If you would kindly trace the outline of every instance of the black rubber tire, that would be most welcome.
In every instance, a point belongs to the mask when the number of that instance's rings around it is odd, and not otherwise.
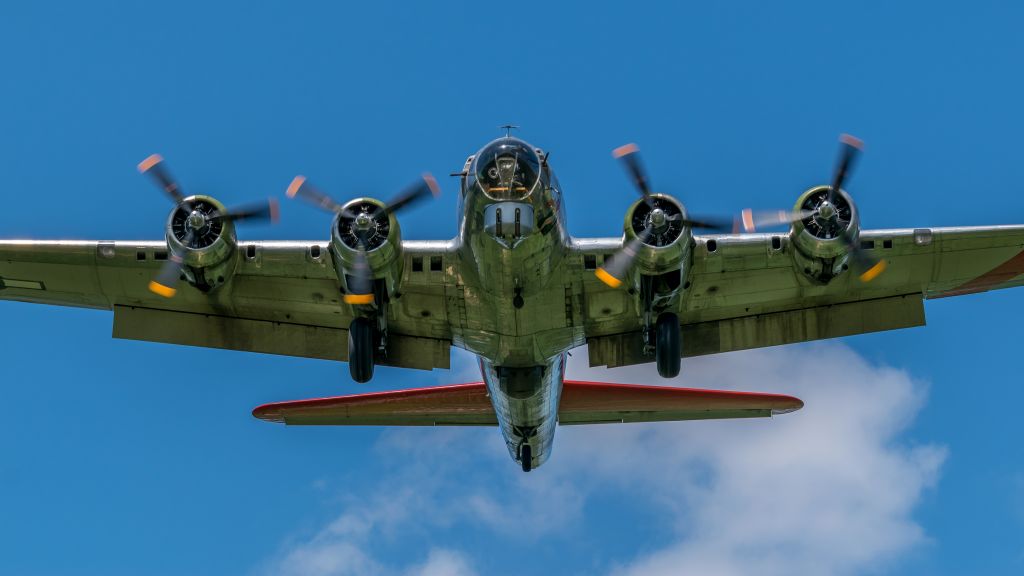
[[[659,375],[665,378],[673,378],[679,375],[681,364],[680,328],[678,317],[675,313],[667,312],[659,316],[656,325],[656,343],[655,347],[657,368]]]
[[[372,378],[374,370],[374,329],[369,319],[365,318],[355,318],[350,325],[348,335],[349,366],[352,379],[359,383],[366,383]]]
[[[522,466],[522,470],[525,472],[530,472],[532,469],[532,447],[528,444],[523,444],[520,448],[520,458]]]

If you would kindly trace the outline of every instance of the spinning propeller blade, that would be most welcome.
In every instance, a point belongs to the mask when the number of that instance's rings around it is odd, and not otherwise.
[[[143,161],[139,163],[137,167],[140,173],[146,174],[150,175],[153,179],[175,203],[181,203],[184,198],[179,186],[166,167],[164,160],[159,154],[152,154]]]
[[[279,205],[276,199],[271,198],[266,201],[240,206],[223,213],[213,215],[210,220],[232,221],[235,222],[247,220],[264,221],[268,221],[276,223],[279,219]]]
[[[286,195],[290,198],[298,197],[328,212],[337,213],[341,212],[342,206],[308,182],[305,176],[300,175],[295,177],[286,190]]]
[[[621,286],[634,262],[642,246],[651,233],[650,227],[646,227],[640,234],[628,242],[599,268],[595,271],[595,275],[603,282],[611,288],[617,288]]]
[[[814,211],[804,210],[799,210],[788,212],[783,210],[775,211],[754,211],[748,208],[741,211],[741,220],[744,232],[756,232],[758,228],[787,224],[802,220],[814,214]]]
[[[343,296],[343,300],[349,304],[372,304],[374,301],[372,272],[366,252],[365,242],[361,237],[358,244],[358,248],[355,253],[354,263],[351,272],[352,281],[349,284],[350,293]]]
[[[440,193],[440,188],[435,178],[430,173],[424,173],[421,180],[411,185],[387,203],[385,212],[390,214],[413,205],[424,199],[432,197],[437,198]]]
[[[166,298],[171,298],[176,294],[181,275],[184,265],[183,259],[178,255],[171,253],[154,280],[150,281],[148,287],[151,292]],[[187,246],[191,244],[194,234],[190,229],[182,242]]]
[[[842,189],[846,179],[849,173],[852,169],[859,154],[863,150],[864,144],[861,140],[848,134],[842,134],[840,137],[840,156],[835,169],[830,189],[829,198],[829,202],[834,204],[834,197],[838,190]]]

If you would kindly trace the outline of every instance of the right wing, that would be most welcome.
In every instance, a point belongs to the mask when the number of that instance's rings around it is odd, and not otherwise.
[[[795,411],[804,405],[799,399],[784,395],[576,381],[566,380],[563,385],[558,416],[560,424],[586,424],[764,417]],[[484,383],[479,383],[371,393],[316,399],[271,403],[256,408],[252,415],[262,420],[293,425],[394,425],[398,426],[497,425],[497,420]]]
[[[113,310],[114,316],[113,337],[129,339],[347,361],[347,329],[352,317],[352,307],[342,301],[327,242],[269,241],[239,241],[236,273],[224,286],[207,295],[185,284],[172,299],[153,295],[146,287],[169,255],[164,241],[62,241],[0,240],[0,300]],[[379,364],[424,369],[449,368],[451,334],[447,319],[448,272],[442,264],[448,257],[448,242],[403,242],[403,255],[407,259],[402,285],[402,297],[389,306],[389,356]]]

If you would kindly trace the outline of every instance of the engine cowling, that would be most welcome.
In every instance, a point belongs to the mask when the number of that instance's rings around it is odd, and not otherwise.
[[[403,271],[403,260],[401,250],[401,234],[399,224],[393,213],[386,210],[384,202],[371,198],[359,198],[346,203],[334,220],[332,226],[331,249],[337,275],[346,292],[351,293],[349,275],[357,264],[356,255],[360,248],[364,249],[373,279],[382,282],[389,296],[395,293]]]
[[[859,237],[859,215],[855,204],[850,196],[840,188],[829,203],[830,186],[817,186],[806,191],[799,197],[794,208],[795,213],[802,211],[812,213],[804,219],[795,221],[790,232],[790,239],[795,248],[795,258],[806,275],[819,282],[826,283],[847,269],[851,247],[857,244]]]
[[[658,288],[659,292],[675,292],[679,286],[685,263],[689,261],[691,230],[682,221],[686,216],[686,211],[681,202],[671,196],[663,194],[651,194],[649,203],[643,199],[634,202],[627,211],[624,224],[625,240],[626,245],[642,236],[645,229],[650,226],[652,231],[641,243],[635,259],[635,269],[639,274],[666,279],[665,283]]]
[[[237,260],[237,245],[234,226],[230,220],[210,219],[210,215],[227,213],[225,206],[210,196],[197,195],[186,198],[171,211],[167,221],[165,234],[168,247],[171,253],[182,260],[182,273],[190,284],[204,292],[209,292],[225,284],[235,272]],[[191,239],[187,238],[191,230]]]

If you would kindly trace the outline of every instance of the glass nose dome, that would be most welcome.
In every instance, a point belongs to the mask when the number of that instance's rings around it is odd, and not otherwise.
[[[519,200],[528,197],[540,180],[541,162],[535,150],[522,140],[510,137],[506,137],[494,141],[483,148],[474,159],[472,172],[476,185],[489,197],[496,200]]]

